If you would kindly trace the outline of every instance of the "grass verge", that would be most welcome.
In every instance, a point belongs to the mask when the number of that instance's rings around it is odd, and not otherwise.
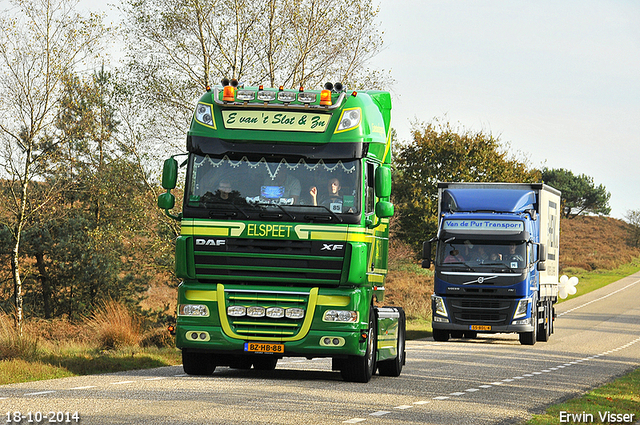
[[[77,348],[70,352],[61,351],[38,353],[29,359],[13,358],[0,361],[0,385],[84,375],[120,372],[129,370],[144,369],[181,364],[180,351],[175,348],[162,348],[151,347],[147,348],[122,348],[117,350],[101,351],[92,349],[82,350]]]
[[[580,397],[549,407],[545,414],[537,415],[523,424],[530,425],[554,425],[562,422],[569,423],[636,423],[640,418],[640,368],[631,373],[603,386],[593,390]],[[606,416],[608,412],[616,416]]]

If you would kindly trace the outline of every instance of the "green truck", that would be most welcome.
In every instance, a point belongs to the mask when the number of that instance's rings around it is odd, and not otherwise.
[[[177,347],[182,350],[183,368],[187,374],[209,375],[219,366],[270,371],[281,357],[332,358],[332,366],[346,381],[367,382],[376,371],[383,376],[399,376],[405,361],[405,315],[400,307],[382,307],[388,258],[389,219],[395,211],[390,201],[391,185],[390,93],[383,91],[347,92],[341,84],[328,84],[321,90],[249,87],[224,79],[222,84],[211,88],[199,99],[187,137],[186,177],[182,213],[172,214],[176,198],[170,191],[176,187],[179,165],[173,156],[164,162],[162,185],[167,191],[158,198],[158,206],[172,217],[181,221],[181,233],[176,242],[176,273],[180,280],[175,331]]]

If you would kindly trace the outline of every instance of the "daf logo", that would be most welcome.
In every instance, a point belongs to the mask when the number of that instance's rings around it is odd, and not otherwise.
[[[323,242],[323,248],[322,246],[321,251],[334,251],[341,250],[345,247],[344,246],[343,244],[324,244]]]
[[[195,242],[197,247],[198,246],[222,246],[226,245],[226,240],[222,239],[207,239],[197,238]]]

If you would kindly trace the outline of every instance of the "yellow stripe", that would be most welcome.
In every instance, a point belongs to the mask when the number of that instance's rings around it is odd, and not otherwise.
[[[329,306],[344,307],[350,304],[350,297],[346,296],[333,296],[319,295],[317,303],[319,305],[325,306]]]
[[[191,301],[213,301],[213,302],[217,301],[217,295],[215,290],[185,290],[185,298]]]

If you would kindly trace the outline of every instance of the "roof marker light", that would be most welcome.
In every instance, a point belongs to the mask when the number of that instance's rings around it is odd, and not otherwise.
[[[227,85],[228,86],[224,86],[223,93],[223,101],[232,102],[235,100],[235,91],[236,93],[235,87]]]
[[[330,106],[332,105],[331,92],[329,89],[326,89],[321,91],[320,100],[320,105],[326,106]]]

